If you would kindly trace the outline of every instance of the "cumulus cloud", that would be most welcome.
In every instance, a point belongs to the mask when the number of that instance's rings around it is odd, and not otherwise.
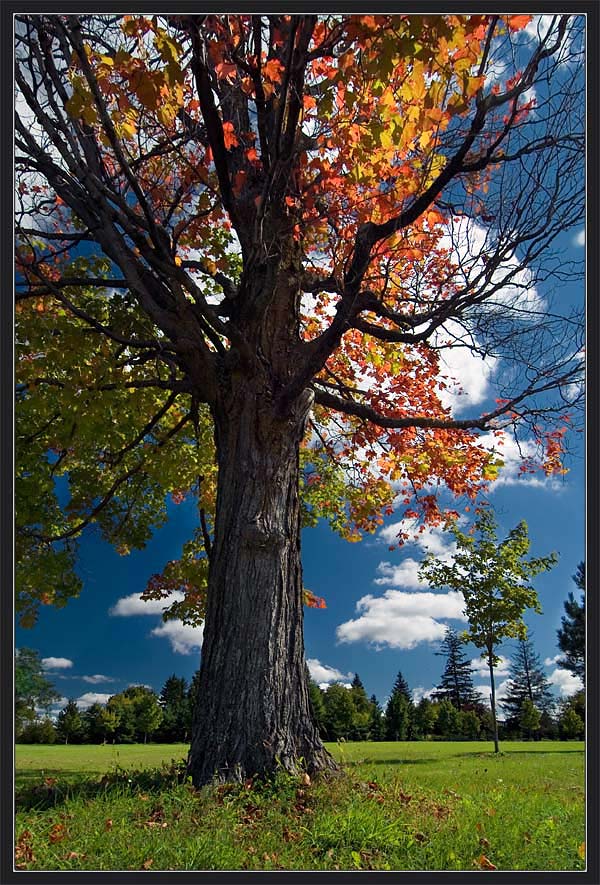
[[[506,697],[508,692],[508,688],[510,680],[507,679],[496,685],[496,702],[501,703]],[[474,685],[474,689],[480,696],[483,703],[489,703],[491,690],[489,685]]]
[[[95,703],[106,704],[112,695],[103,693],[90,692],[86,692],[76,699],[76,704],[80,709],[85,710]]]
[[[544,659],[544,665],[547,667],[551,667],[558,663],[559,660],[561,659],[562,655],[558,654],[553,657],[548,657]]]
[[[173,651],[180,654],[191,654],[201,649],[203,636],[203,625],[198,627],[188,625],[177,619],[173,619],[162,623],[151,631],[151,635],[168,639]]]
[[[486,660],[480,657],[471,660],[471,668],[476,677],[489,676],[489,668]],[[494,675],[497,677],[507,675],[510,669],[510,659],[500,655],[498,663],[494,668]]]
[[[175,591],[165,598],[160,600],[143,600],[141,594],[136,593],[120,598],[114,606],[108,610],[110,615],[117,616],[162,615],[163,611],[176,601],[182,601],[184,597],[183,591]]]
[[[424,699],[430,699],[437,689],[435,686],[428,689],[426,689],[422,686],[418,686],[412,689],[412,694],[413,702],[417,704]]]
[[[564,482],[553,476],[546,476],[542,473],[532,474],[523,473],[519,470],[525,459],[539,457],[537,444],[532,440],[522,440],[517,442],[512,434],[503,431],[497,436],[491,431],[478,437],[477,445],[489,451],[493,451],[503,461],[503,465],[500,469],[497,478],[490,486],[491,492],[502,486],[518,485],[522,486],[546,488],[555,492],[564,487]]]
[[[373,580],[376,585],[390,585],[398,587],[419,589],[424,584],[418,580],[418,571],[421,564],[412,558],[407,558],[397,565],[393,565],[386,561],[379,563],[376,571],[382,576]]]
[[[387,646],[395,648],[411,649],[422,642],[432,642],[443,639],[447,625],[438,619],[464,620],[464,599],[461,592],[451,591],[446,594],[427,592],[405,592],[389,589],[381,596],[366,595],[357,601],[356,608],[359,617],[339,625],[336,630],[338,641],[344,643],[363,641],[379,647]]]
[[[456,346],[446,347],[440,351],[440,370],[445,376],[445,387],[440,387],[438,393],[442,406],[451,408],[453,413],[457,414],[466,409],[483,402],[489,394],[492,376],[498,362],[496,358],[488,355],[483,358],[474,352],[470,345],[476,346],[474,339],[466,334],[463,328],[456,323],[450,321],[443,326],[443,331],[436,332],[432,340],[434,346],[443,346],[446,341]]]
[[[548,678],[548,682],[556,687],[561,697],[567,697],[571,696],[583,688],[583,684],[580,678],[570,671],[560,668],[556,668]]]
[[[378,538],[389,544],[396,543],[400,532],[408,533],[409,539],[404,546],[408,547],[414,546],[424,553],[430,553],[438,559],[444,561],[448,561],[456,551],[456,545],[452,536],[442,528],[438,526],[426,526],[423,531],[418,530],[418,523],[413,519],[403,519],[397,522],[387,525],[380,530]],[[459,517],[458,525],[466,523],[465,517]]]
[[[329,684],[337,682],[343,683],[347,680],[352,679],[353,673],[348,673],[344,674],[336,668],[323,664],[317,659],[307,659],[306,663],[311,677],[314,681],[318,683],[321,688]]]
[[[95,674],[93,675],[85,675],[79,678],[83,681],[90,684],[97,684],[109,682],[115,682],[114,678],[102,675],[103,674]]]
[[[585,229],[581,229],[575,236],[573,239],[574,245],[581,247],[585,246],[586,239],[585,234]]]
[[[41,659],[42,667],[46,670],[52,670],[67,669],[73,667],[73,661],[63,657],[49,657]]]

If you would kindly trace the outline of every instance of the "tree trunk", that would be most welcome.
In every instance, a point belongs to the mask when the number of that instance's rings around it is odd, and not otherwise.
[[[496,713],[496,699],[494,674],[493,657],[491,650],[488,654],[488,664],[490,675],[490,680],[491,690],[490,701],[493,721],[494,735],[494,743],[495,753],[499,753],[499,748],[498,727]]]
[[[300,556],[299,448],[310,403],[308,396],[301,397],[286,417],[277,417],[267,382],[235,377],[214,411],[218,469],[216,520],[210,560],[208,596],[199,677],[198,702],[195,706],[188,770],[196,787],[215,779],[239,781],[255,775],[265,775],[280,768],[293,773],[303,768],[311,772],[336,767],[321,742],[310,706],[303,645],[303,589]]]

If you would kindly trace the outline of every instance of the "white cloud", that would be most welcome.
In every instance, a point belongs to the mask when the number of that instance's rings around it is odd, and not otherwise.
[[[381,562],[377,567],[377,571],[382,577],[374,579],[374,583],[378,585],[390,585],[398,587],[420,589],[424,584],[418,580],[418,571],[420,567],[420,563],[411,558],[407,558],[399,564],[395,566],[388,562]]]
[[[188,625],[177,619],[173,619],[162,623],[151,631],[151,636],[163,637],[168,639],[174,652],[181,654],[191,654],[201,649],[203,636],[203,625],[199,627]]]
[[[484,676],[488,676],[489,672],[487,661],[480,657],[471,660],[471,670],[479,677]],[[495,677],[507,675],[510,669],[510,659],[500,655],[499,660],[494,669],[494,673]]]
[[[538,445],[532,440],[524,440],[517,442],[512,434],[502,431],[497,436],[491,431],[478,437],[477,445],[489,451],[493,450],[499,459],[503,461],[503,465],[499,471],[497,479],[490,484],[490,492],[502,486],[515,485],[544,488],[554,491],[564,488],[564,481],[554,476],[545,476],[540,470],[535,474],[523,473],[520,469],[523,464],[524,459],[539,459],[539,452]]]
[[[105,682],[115,682],[114,678],[102,675],[103,674],[95,674],[93,675],[85,675],[81,677],[82,681],[91,684],[99,684]]]
[[[73,661],[63,657],[49,657],[41,659],[42,667],[47,670],[54,670],[71,668],[73,665]]]
[[[445,347],[440,353],[440,372],[445,376],[444,383],[448,386],[437,390],[442,406],[452,408],[453,415],[483,402],[490,393],[490,382],[498,361],[495,357],[489,356],[482,357],[474,352],[470,346],[456,346],[460,341],[464,345],[477,343],[456,323],[450,321],[444,325],[443,330],[435,333],[432,340],[434,346],[440,346],[446,342],[452,342],[455,346]]]
[[[510,680],[505,680],[496,685],[496,704],[501,703],[506,697],[508,692],[508,688]],[[474,685],[474,689],[480,696],[483,702],[487,704],[490,702],[490,696],[491,690],[489,685]]]
[[[581,229],[575,236],[573,239],[574,245],[581,247],[585,246],[586,239],[585,234],[585,229]]]
[[[559,660],[561,659],[562,655],[558,654],[553,657],[548,657],[544,659],[544,665],[547,667],[551,667],[558,663]]]
[[[455,541],[449,533],[439,526],[426,526],[424,530],[420,532],[418,522],[413,519],[403,519],[397,522],[386,526],[380,530],[378,537],[388,544],[396,543],[400,532],[408,534],[410,539],[405,542],[405,547],[415,546],[425,553],[430,553],[438,559],[445,561],[451,558],[456,549]],[[457,521],[460,525],[466,522],[466,518],[462,517]]]
[[[556,687],[561,697],[568,697],[574,694],[583,688],[583,684],[580,678],[570,671],[560,668],[556,668],[548,678],[549,683]]]
[[[426,689],[422,686],[418,686],[412,689],[412,695],[413,701],[416,705],[423,699],[430,699],[432,695],[436,692],[437,688],[434,686],[429,689]]]
[[[461,592],[451,591],[446,594],[427,592],[406,593],[390,589],[379,597],[368,595],[358,600],[356,607],[359,617],[339,625],[336,631],[338,641],[345,643],[364,641],[379,647],[386,645],[395,648],[411,649],[421,642],[431,642],[443,639],[447,625],[440,622],[439,618],[464,621],[464,599]]]
[[[112,695],[110,694],[91,692],[86,692],[76,699],[76,704],[80,709],[85,710],[95,703],[106,704]]]
[[[175,591],[165,598],[160,600],[143,600],[141,594],[134,593],[119,599],[114,606],[109,609],[109,614],[115,616],[159,615],[175,601],[182,601],[184,597],[183,591]]]
[[[321,663],[318,659],[307,659],[306,663],[311,677],[314,681],[318,683],[321,688],[335,682],[344,682],[344,680],[352,679],[352,673],[348,673],[344,674],[337,669]]]

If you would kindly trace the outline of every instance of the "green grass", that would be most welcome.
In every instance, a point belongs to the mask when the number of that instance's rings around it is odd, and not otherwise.
[[[343,765],[343,776],[308,783],[281,773],[268,783],[194,789],[186,780],[182,761],[188,751],[185,745],[18,746],[16,752],[17,780],[17,863],[27,870],[112,869],[191,870],[197,869],[468,870],[494,867],[507,870],[584,870],[584,746],[582,742],[505,743],[498,757],[483,743],[416,743],[347,743],[329,747]]]

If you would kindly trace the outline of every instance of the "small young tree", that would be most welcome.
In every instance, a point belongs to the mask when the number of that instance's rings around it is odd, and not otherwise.
[[[584,721],[572,706],[565,707],[565,709],[559,721],[559,727],[560,733],[563,738],[568,740],[579,739],[583,737],[585,728]]]
[[[428,698],[422,698],[415,709],[415,730],[418,735],[426,739],[435,732],[438,717],[439,705],[431,702]]]
[[[480,513],[471,533],[465,534],[455,524],[451,529],[458,549],[451,562],[439,562],[428,556],[421,566],[420,576],[436,587],[448,587],[462,592],[465,600],[465,613],[470,627],[463,636],[481,650],[489,668],[495,752],[499,751],[494,668],[498,661],[497,648],[507,638],[521,638],[526,636],[526,626],[522,618],[527,609],[542,612],[537,593],[530,583],[532,577],[553,567],[558,557],[553,553],[546,557],[526,558],[530,545],[527,524],[522,520],[499,544],[497,540],[497,524],[490,509],[483,509]]]
[[[519,723],[521,728],[530,740],[539,730],[541,722],[541,714],[539,709],[535,706],[528,696],[522,702],[519,719]]]
[[[57,716],[56,730],[59,738],[63,740],[66,745],[69,741],[76,742],[82,738],[85,732],[85,722],[74,700],[69,700],[67,704]]]
[[[434,654],[446,657],[446,666],[439,685],[431,697],[435,700],[447,699],[459,710],[464,709],[466,705],[473,705],[479,703],[479,697],[474,689],[471,664],[463,650],[464,642],[451,627],[447,627],[446,633],[439,650]]]
[[[576,675],[585,683],[585,563],[581,561],[573,580],[582,594],[581,602],[575,599],[573,593],[569,592],[568,597],[564,604],[565,613],[561,620],[561,627],[557,632],[559,649],[565,654],[565,658],[558,662],[559,666],[572,672]]]

